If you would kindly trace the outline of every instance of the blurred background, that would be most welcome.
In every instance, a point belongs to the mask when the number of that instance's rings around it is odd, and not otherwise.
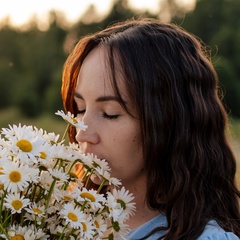
[[[174,22],[200,38],[212,52],[212,61],[218,74],[221,87],[224,95],[223,102],[229,114],[230,128],[228,135],[236,155],[240,160],[240,38],[240,0],[234,0],[100,0],[50,0],[34,1],[24,0],[20,1],[12,0],[0,0],[0,128],[16,123],[29,124],[62,134],[66,125],[53,113],[62,109],[62,105],[60,93],[62,68],[67,56],[81,36],[100,30],[115,22],[140,16],[157,18],[165,22]]]

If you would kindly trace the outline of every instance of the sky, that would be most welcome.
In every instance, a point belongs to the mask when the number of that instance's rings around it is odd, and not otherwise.
[[[114,2],[114,0],[0,0],[0,22],[9,17],[10,24],[17,26],[21,26],[25,24],[30,19],[34,16],[39,20],[44,22],[44,20],[47,21],[48,13],[52,10],[63,12],[66,18],[69,23],[73,23],[77,21],[86,10],[90,4],[94,4],[97,10],[101,14],[106,13],[110,8]],[[144,9],[148,10],[151,12],[156,13],[159,8],[159,0],[127,0],[130,7],[143,10]],[[193,0],[178,0],[183,4],[188,4]]]

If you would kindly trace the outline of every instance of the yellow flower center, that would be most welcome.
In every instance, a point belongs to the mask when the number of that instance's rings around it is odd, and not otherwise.
[[[70,118],[72,119],[74,124],[77,124],[78,122],[76,118],[72,117]]]
[[[86,198],[90,200],[91,202],[95,202],[95,200],[96,200],[94,196],[88,192],[83,192],[79,195],[83,198]]]
[[[41,214],[42,214],[42,211],[38,208],[34,208],[32,209],[34,213]]]
[[[0,167],[0,175],[1,175],[5,173],[1,172],[1,170],[4,170],[2,169],[4,168]]]
[[[0,184],[0,190],[3,190],[4,189],[4,185],[2,184]]]
[[[83,227],[83,231],[86,232],[87,230],[87,225],[83,222],[81,222],[81,223]]]
[[[95,219],[94,224],[96,227],[97,228],[101,227],[100,226],[98,222],[98,220],[97,222]]]
[[[16,235],[10,238],[10,240],[25,240],[25,238],[21,235],[17,234],[19,235]]]
[[[65,201],[71,201],[72,198],[69,196],[66,195],[61,198]]]
[[[40,158],[45,159],[46,159],[47,155],[45,152],[40,152]]]
[[[78,177],[76,173],[72,172],[69,173],[71,178],[76,178],[77,180]]]
[[[22,201],[18,200],[14,200],[12,203],[12,205],[15,210],[19,210],[23,205]]]
[[[68,215],[68,217],[71,221],[76,222],[78,219],[77,215],[73,213],[69,212]]]
[[[23,152],[30,152],[32,149],[32,145],[30,141],[29,143],[29,141],[25,139],[23,139],[19,140],[16,144]]]
[[[10,171],[9,178],[12,182],[19,182],[21,179],[21,174],[17,171],[16,170],[11,172]]]

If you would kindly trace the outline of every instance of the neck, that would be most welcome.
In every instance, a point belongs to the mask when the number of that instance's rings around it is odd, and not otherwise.
[[[142,179],[138,184],[128,184],[123,182],[123,184],[127,190],[135,196],[134,200],[132,201],[136,203],[136,211],[134,216],[130,217],[126,223],[127,224],[128,224],[130,229],[132,229],[136,228],[140,226],[146,222],[159,215],[159,212],[155,210],[150,209],[147,205],[146,200],[146,188],[147,190],[146,183],[146,179]]]

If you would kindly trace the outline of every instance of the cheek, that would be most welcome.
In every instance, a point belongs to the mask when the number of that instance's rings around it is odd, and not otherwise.
[[[141,147],[141,142],[142,142],[140,137],[140,133],[138,131],[134,131],[131,129],[132,131],[127,131],[124,129],[120,129],[114,133],[111,141],[117,143],[121,144],[125,146],[132,145],[138,145],[138,147]]]
[[[134,136],[132,140],[132,142],[137,142],[138,140],[138,136]]]

